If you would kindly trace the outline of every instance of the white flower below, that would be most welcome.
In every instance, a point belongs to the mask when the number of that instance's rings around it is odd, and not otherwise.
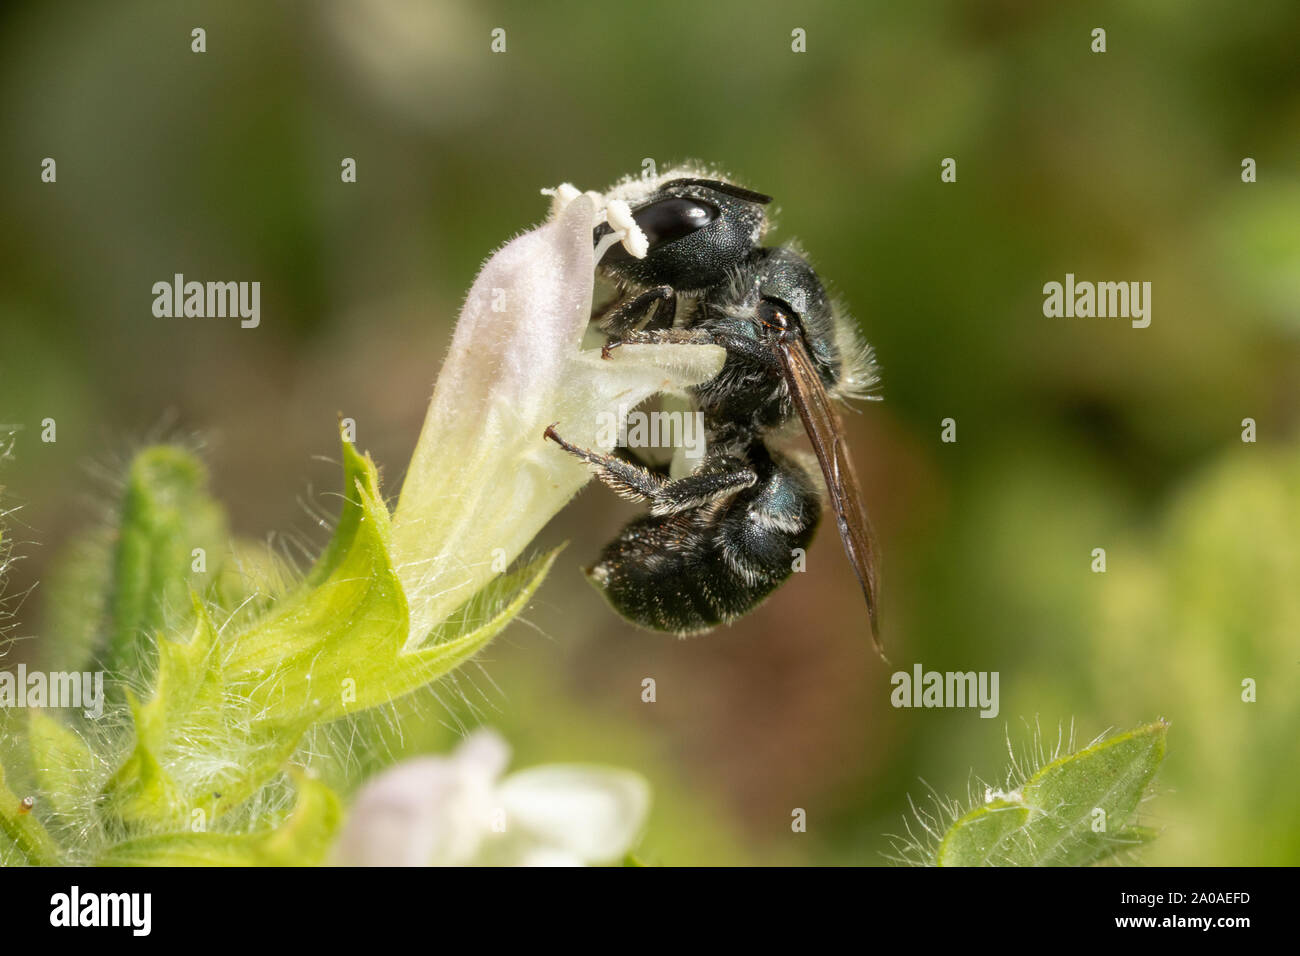
[[[469,737],[448,757],[409,758],[375,777],[359,792],[333,853],[336,865],[363,866],[499,865],[514,866],[577,866],[618,862],[635,846],[649,811],[650,797],[648,783],[636,773],[611,768],[577,765],[543,765],[502,777],[510,752],[504,740],[492,730],[480,730]]]

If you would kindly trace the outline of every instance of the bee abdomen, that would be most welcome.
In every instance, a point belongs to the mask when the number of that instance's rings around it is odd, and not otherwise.
[[[776,472],[767,482],[739,494],[720,507],[662,516],[648,516],[633,521],[605,548],[599,561],[586,573],[620,615],[643,627],[685,635],[704,632],[748,613],[791,575],[797,549],[807,548],[820,516],[820,501],[802,473]]]

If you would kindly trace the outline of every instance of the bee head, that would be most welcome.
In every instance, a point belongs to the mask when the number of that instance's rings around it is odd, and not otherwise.
[[[632,206],[633,218],[646,236],[650,248],[643,259],[633,258],[621,245],[610,248],[600,263],[601,270],[612,278],[638,286],[671,285],[678,293],[693,293],[719,284],[757,248],[765,225],[765,206],[772,198],[719,180],[680,178],[663,183],[652,194]],[[613,231],[603,223],[593,231],[594,244]]]

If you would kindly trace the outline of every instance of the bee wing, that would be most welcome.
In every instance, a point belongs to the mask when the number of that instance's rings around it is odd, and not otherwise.
[[[792,400],[807,433],[822,470],[844,548],[857,576],[867,605],[873,642],[878,652],[884,657],[878,629],[876,551],[873,533],[862,503],[861,492],[843,434],[843,427],[839,416],[801,339],[792,339],[778,345],[777,350]]]

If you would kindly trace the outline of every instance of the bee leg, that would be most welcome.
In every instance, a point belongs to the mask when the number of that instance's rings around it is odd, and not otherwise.
[[[759,480],[754,470],[740,465],[733,470],[694,474],[664,483],[655,495],[649,497],[651,516],[665,516],[702,507],[728,498],[740,491],[751,487]]]
[[[796,564],[796,549],[807,550],[822,510],[814,477],[793,460],[770,457],[761,443],[749,449],[751,464],[760,477],[755,485],[714,506],[670,515],[648,515],[632,521],[603,551],[596,562],[585,573],[619,615],[639,625],[680,635],[698,634],[748,613],[791,576]]]
[[[612,454],[618,458],[645,469],[656,475],[667,478],[671,467],[671,462],[655,462],[648,460],[635,449],[623,446],[615,447]]]
[[[556,442],[561,448],[588,463],[592,468],[595,477],[626,500],[649,502],[652,515],[665,515],[696,508],[731,495],[757,482],[756,472],[742,465],[731,469],[694,474],[676,480],[613,455],[596,452],[573,445],[560,437],[551,425],[544,431],[544,437]]]
[[[635,330],[644,323],[646,329],[670,329],[675,321],[677,302],[676,292],[671,286],[661,285],[629,298],[617,299],[595,319],[601,329],[617,339]]]

